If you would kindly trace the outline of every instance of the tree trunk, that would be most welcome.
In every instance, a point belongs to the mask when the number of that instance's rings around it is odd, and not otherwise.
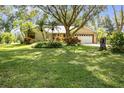
[[[69,27],[65,27],[66,30],[65,41],[67,44],[68,45],[70,45],[70,41],[71,35],[69,29]]]
[[[45,40],[45,36],[42,30],[41,34],[42,32],[43,42]]]
[[[69,28],[68,26],[65,26],[66,34],[66,38],[69,38],[70,37],[70,33]]]
[[[105,50],[106,50],[106,38],[104,37],[105,38],[101,38],[100,41],[100,46],[99,50],[102,50],[100,51]]]
[[[66,38],[70,38],[71,37],[70,32],[66,32]]]
[[[54,29],[52,29],[52,43],[54,41],[54,37],[53,32]]]

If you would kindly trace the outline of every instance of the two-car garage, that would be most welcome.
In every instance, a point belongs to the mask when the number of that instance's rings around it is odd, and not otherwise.
[[[79,37],[78,38],[81,42],[81,44],[91,44],[96,43],[96,33],[94,32],[90,29],[86,27],[84,27],[78,31],[75,36]]]
[[[78,35],[78,39],[81,40],[81,44],[90,44],[94,43],[93,40],[93,36],[91,35]]]

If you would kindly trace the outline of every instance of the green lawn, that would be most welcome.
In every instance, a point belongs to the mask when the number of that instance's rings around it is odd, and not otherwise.
[[[3,46],[0,45],[0,87],[53,87],[63,87],[61,88],[74,87],[76,88],[81,87],[124,87],[124,54],[113,54],[108,52],[104,52],[98,51],[98,47],[88,47],[84,46],[76,47],[67,47],[55,49],[44,48],[40,49],[34,49],[29,46],[12,45],[7,47]]]

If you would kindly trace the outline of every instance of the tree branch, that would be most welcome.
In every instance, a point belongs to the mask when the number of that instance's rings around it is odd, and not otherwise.
[[[116,11],[114,6],[112,6],[114,12],[114,16],[116,24],[117,29],[120,30],[119,27],[117,16]]]

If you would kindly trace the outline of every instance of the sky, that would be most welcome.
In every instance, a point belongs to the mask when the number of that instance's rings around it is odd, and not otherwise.
[[[103,15],[109,15],[111,17],[115,16],[114,15],[112,7],[112,5],[108,5],[107,8],[107,10],[106,11],[101,13],[101,15],[105,16]],[[115,7],[116,11],[120,11],[120,5],[116,5]],[[124,6],[123,7],[124,9]]]
[[[102,17],[103,16],[109,15],[111,19],[112,18],[113,18],[114,15],[113,10],[111,5],[108,5],[107,8],[108,9],[101,13]],[[116,5],[115,7],[117,12],[118,11],[120,10],[120,5]],[[4,15],[2,16],[4,20],[8,19],[6,18],[8,17]],[[124,7],[123,6],[123,8],[124,8]]]

